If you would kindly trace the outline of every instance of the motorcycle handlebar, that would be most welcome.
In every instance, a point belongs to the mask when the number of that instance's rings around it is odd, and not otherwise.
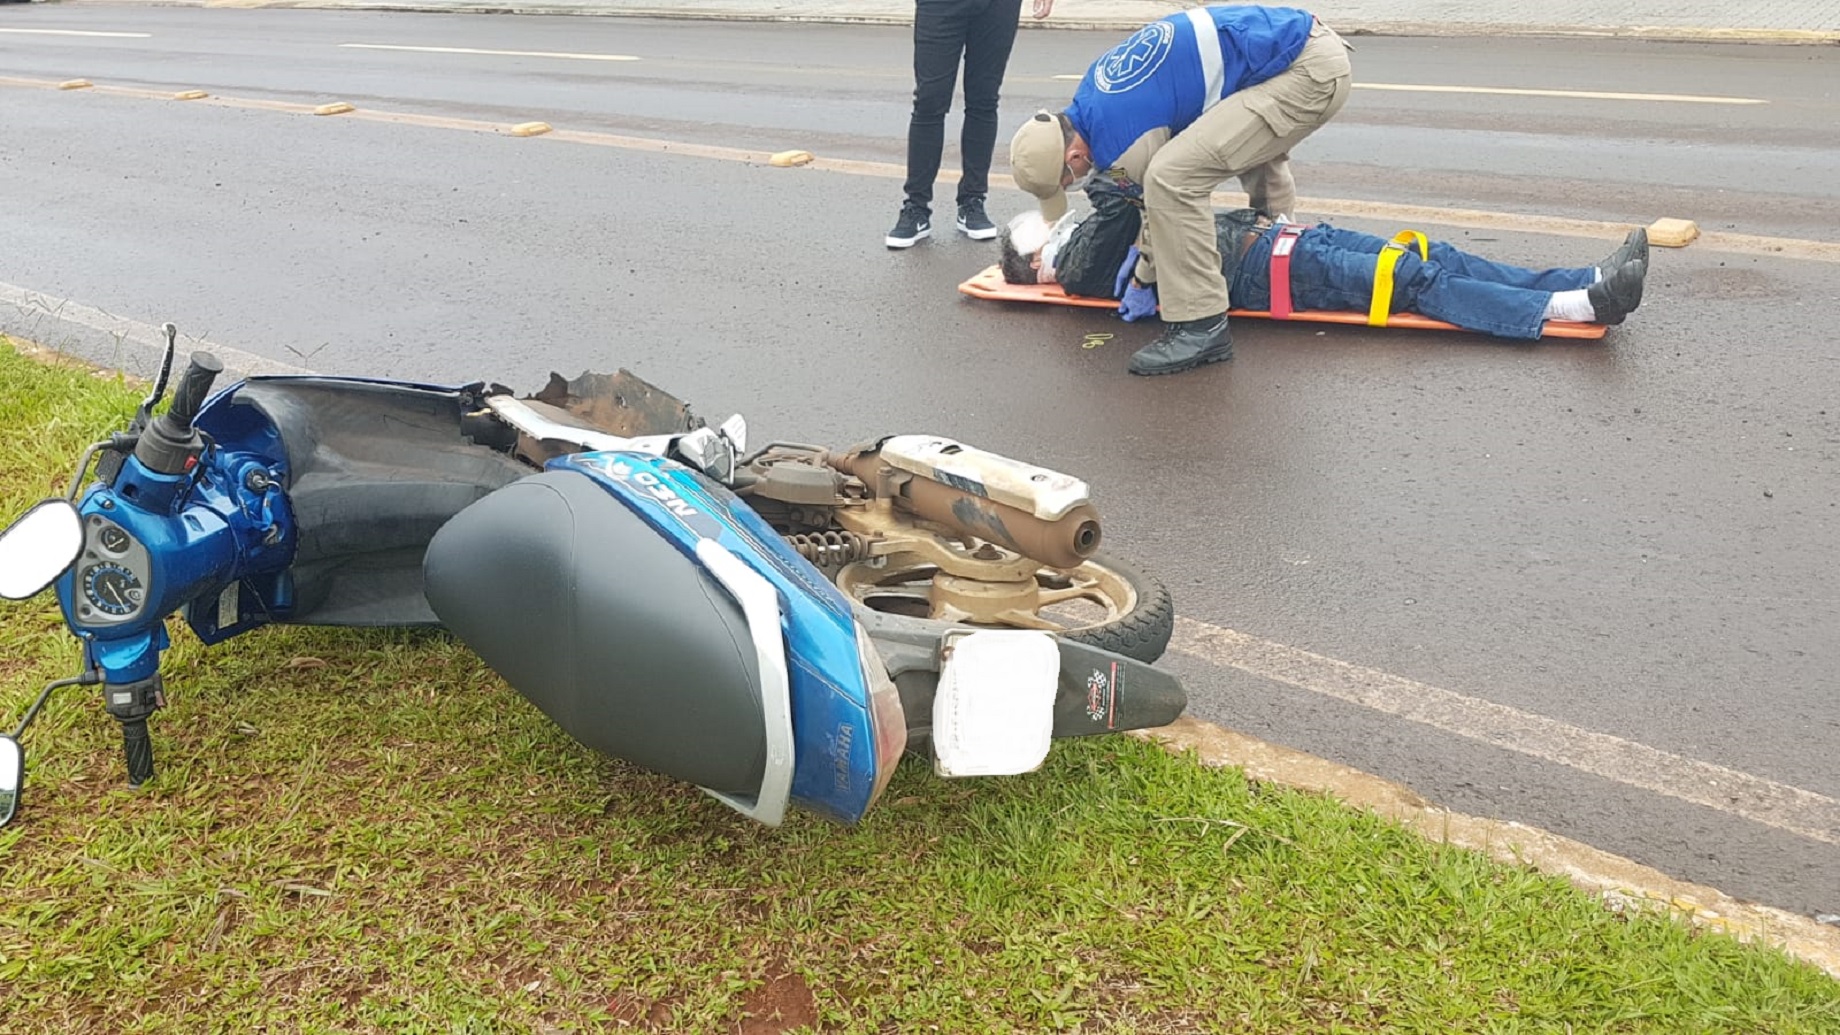
[[[189,356],[189,363],[175,392],[169,414],[170,419],[185,431],[189,431],[216,378],[224,369],[221,361],[209,352],[195,351]]]

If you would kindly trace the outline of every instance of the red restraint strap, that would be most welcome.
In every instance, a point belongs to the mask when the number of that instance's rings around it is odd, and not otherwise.
[[[1297,239],[1309,226],[1288,222],[1279,228],[1279,234],[1273,242],[1270,258],[1270,314],[1273,319],[1286,320],[1291,318],[1293,310],[1290,282],[1290,262],[1293,249]]]

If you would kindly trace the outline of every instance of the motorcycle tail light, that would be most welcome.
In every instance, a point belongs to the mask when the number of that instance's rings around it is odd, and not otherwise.
[[[875,755],[875,773],[873,787],[865,809],[877,800],[890,781],[904,751],[908,736],[905,715],[896,686],[888,674],[886,665],[864,628],[857,622],[855,629],[859,661],[867,689]]]

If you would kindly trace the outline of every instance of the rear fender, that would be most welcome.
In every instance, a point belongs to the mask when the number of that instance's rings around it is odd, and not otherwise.
[[[1181,716],[1188,702],[1179,677],[1135,659],[1062,637],[1054,637],[1060,656],[1052,736],[1058,738],[1094,735],[1167,725]],[[941,668],[941,644],[948,633],[966,628],[952,623],[880,612],[855,604],[857,616],[877,648],[899,690],[908,724],[910,748],[917,748],[930,738],[933,703]]]

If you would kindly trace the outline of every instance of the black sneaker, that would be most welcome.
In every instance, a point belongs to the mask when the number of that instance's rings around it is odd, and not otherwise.
[[[930,210],[925,206],[912,202],[907,202],[903,206],[896,225],[885,238],[886,246],[892,249],[905,249],[930,236],[931,232],[930,220]]]
[[[956,223],[957,229],[973,240],[986,240],[994,238],[998,235],[998,229],[986,214],[983,198],[970,198],[959,203]]]

